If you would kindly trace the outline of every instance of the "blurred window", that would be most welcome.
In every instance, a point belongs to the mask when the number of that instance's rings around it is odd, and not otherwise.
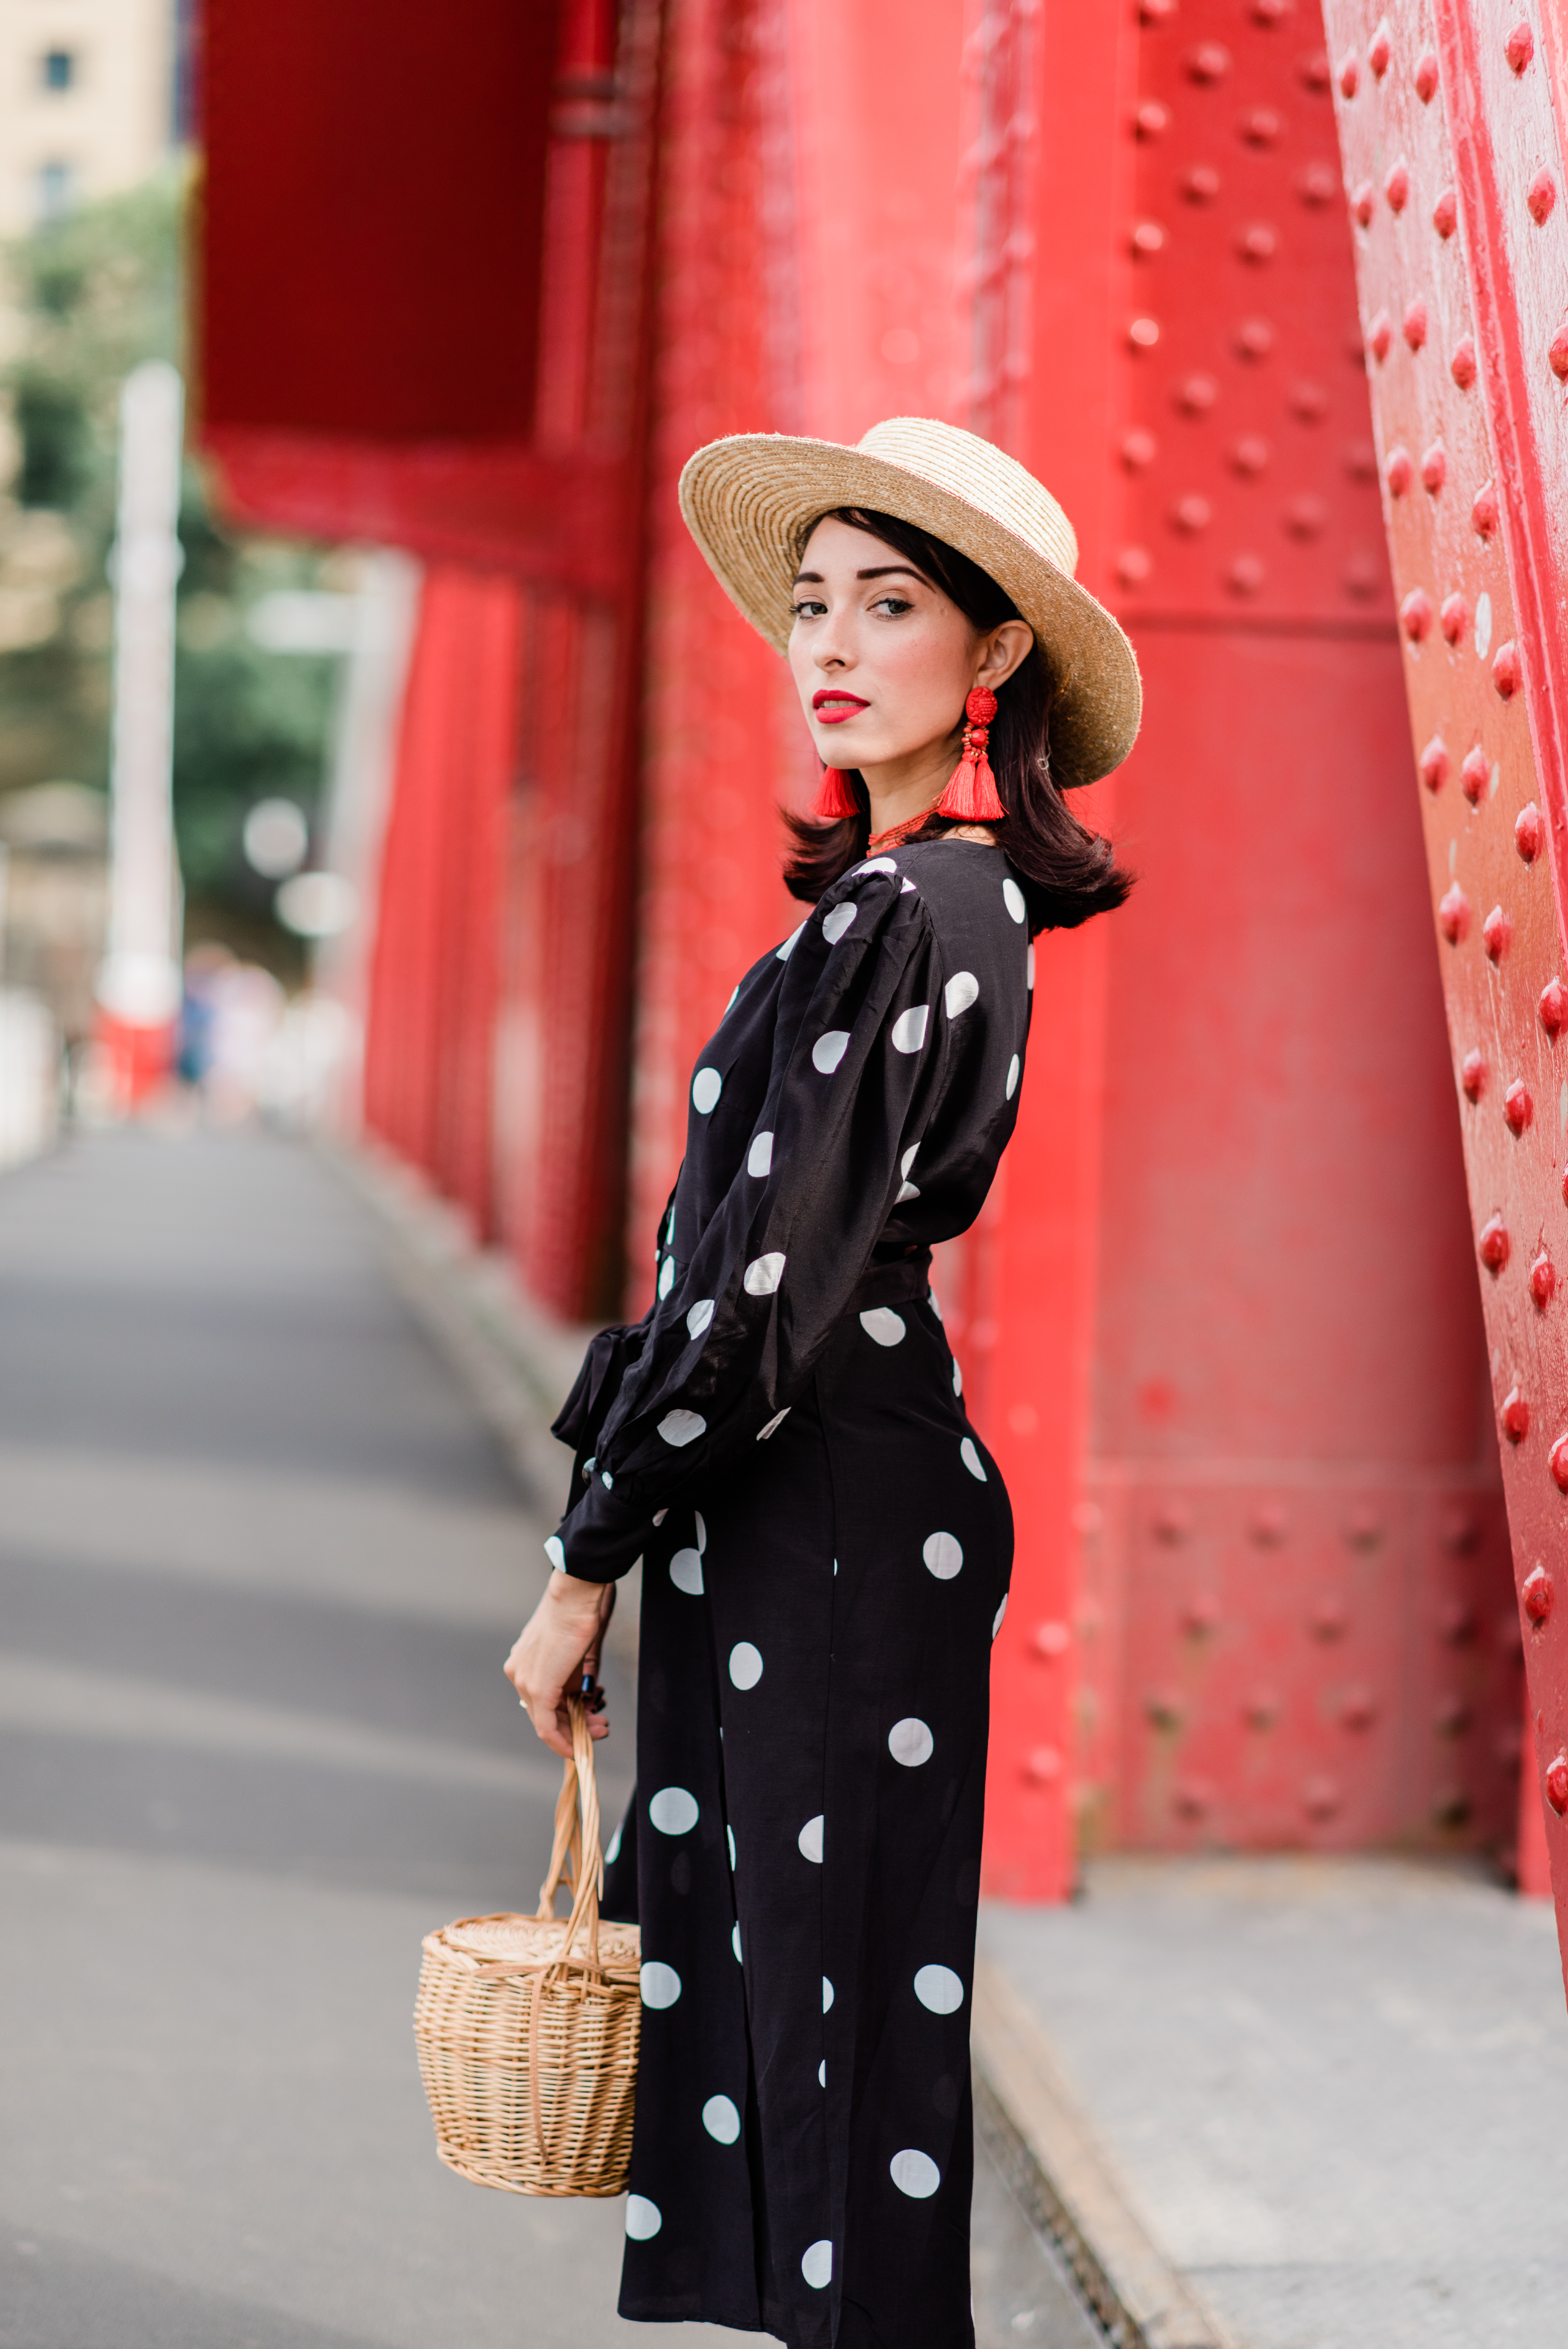
[[[71,210],[76,192],[76,176],[71,164],[58,160],[50,160],[39,167],[36,178],[36,209],[39,222],[47,223],[60,220]]]
[[[45,88],[53,91],[63,91],[74,87],[77,78],[77,60],[75,51],[56,47],[46,52],[42,59],[42,79]]]

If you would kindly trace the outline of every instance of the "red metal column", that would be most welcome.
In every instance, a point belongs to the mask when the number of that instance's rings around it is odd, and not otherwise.
[[[1557,1040],[1567,1020],[1563,895],[1568,819],[1564,709],[1563,380],[1568,375],[1563,115],[1568,30],[1558,9],[1463,0],[1398,6],[1382,15],[1336,0],[1327,8],[1389,541],[1399,602],[1405,674],[1477,1255],[1527,1661],[1535,1785],[1525,1781],[1525,1849],[1535,1844],[1542,1799],[1561,1937],[1568,1924],[1568,1671],[1559,1620],[1568,1392],[1556,1266],[1564,1254],[1562,1157],[1568,1097]]]

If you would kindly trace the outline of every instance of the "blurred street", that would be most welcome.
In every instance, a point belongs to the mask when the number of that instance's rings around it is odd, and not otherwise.
[[[400,1301],[369,1209],[309,1150],[269,1136],[123,1129],[9,1174],[0,1188],[0,1978],[5,2128],[0,2171],[0,2343],[7,2349],[418,2349],[433,2342],[572,2349],[741,2336],[621,2323],[614,2315],[623,2204],[530,2201],[476,2190],[438,2168],[416,2069],[409,2022],[421,1933],[453,1915],[534,1902],[559,1771],[524,1735],[500,1664],[542,1577],[538,1524],[467,1396]],[[981,2164],[975,2285],[981,2341],[1083,2349],[1099,2338],[992,2168]],[[625,1798],[632,1746],[628,1688],[611,1674],[614,1731],[601,1775],[611,1816]]]

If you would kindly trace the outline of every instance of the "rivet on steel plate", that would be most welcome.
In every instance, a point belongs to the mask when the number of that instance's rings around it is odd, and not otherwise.
[[[1475,349],[1472,339],[1466,335],[1457,343],[1450,357],[1449,370],[1453,382],[1461,390],[1468,390],[1475,382],[1478,371]]]
[[[1281,1701],[1276,1692],[1270,1688],[1260,1688],[1252,1692],[1243,1699],[1242,1710],[1243,1719],[1248,1726],[1260,1731],[1271,1728],[1278,1722],[1282,1709]]]
[[[1140,0],[1139,14],[1140,21],[1146,26],[1154,26],[1167,23],[1174,17],[1176,11],[1176,0]]]
[[[1351,51],[1343,58],[1338,68],[1338,81],[1342,95],[1347,100],[1354,98],[1359,86],[1359,61],[1355,53]]]
[[[1190,167],[1182,178],[1182,189],[1189,201],[1198,203],[1210,203],[1218,196],[1221,187],[1220,174],[1213,167],[1201,164]]]
[[[1237,441],[1231,451],[1231,460],[1233,470],[1243,477],[1254,477],[1263,471],[1269,463],[1271,452],[1268,442],[1259,436],[1248,435]]]
[[[1379,311],[1373,318],[1367,329],[1367,345],[1377,363],[1381,364],[1386,358],[1392,341],[1392,325],[1386,312]]]
[[[1568,378],[1568,320],[1559,328],[1548,347],[1548,362],[1554,375],[1561,380]]]
[[[1527,208],[1537,225],[1543,224],[1553,210],[1556,200],[1555,181],[1550,171],[1543,167],[1532,181],[1526,195]]]
[[[1495,1276],[1507,1265],[1511,1252],[1511,1238],[1501,1214],[1494,1214],[1482,1228],[1478,1240],[1478,1254],[1482,1264]]]
[[[1130,238],[1131,248],[1135,255],[1141,258],[1151,258],[1162,250],[1166,242],[1165,231],[1157,222],[1146,221],[1135,224]]]
[[[1230,70],[1231,59],[1229,52],[1219,42],[1203,42],[1191,52],[1186,59],[1186,68],[1190,78],[1202,86],[1214,86],[1223,79]]]
[[[1498,506],[1494,487],[1489,482],[1479,491],[1472,504],[1471,514],[1472,527],[1483,541],[1490,540],[1496,529],[1498,522]]]
[[[1239,356],[1251,360],[1261,360],[1272,351],[1275,338],[1274,327],[1266,319],[1253,318],[1243,322],[1237,332],[1236,346]]]
[[[1243,553],[1233,559],[1227,573],[1227,583],[1237,595],[1249,595],[1258,593],[1265,584],[1266,568],[1257,556]]]
[[[1519,1444],[1528,1435],[1531,1421],[1530,1405],[1516,1385],[1504,1398],[1501,1412],[1501,1421],[1504,1435],[1511,1444]]]
[[[1291,536],[1305,542],[1314,540],[1321,534],[1327,523],[1327,509],[1323,500],[1309,492],[1293,500],[1285,508],[1284,517],[1284,527]]]
[[[1439,195],[1433,208],[1432,220],[1433,225],[1438,233],[1445,242],[1452,236],[1457,226],[1457,200],[1453,189],[1445,189]]]
[[[1369,600],[1377,595],[1385,580],[1385,559],[1365,548],[1351,554],[1344,567],[1342,581],[1346,592],[1359,600]]]
[[[1544,1626],[1552,1613],[1554,1599],[1553,1583],[1542,1566],[1537,1565],[1522,1585],[1521,1596],[1525,1614],[1533,1627],[1539,1629]]]
[[[1414,465],[1408,450],[1398,444],[1388,454],[1385,465],[1385,477],[1391,498],[1399,498],[1408,492],[1414,479]]]
[[[1421,462],[1421,477],[1423,485],[1429,493],[1435,495],[1441,490],[1446,480],[1448,463],[1446,449],[1439,440],[1432,444],[1424,454]]]
[[[1169,109],[1157,100],[1148,99],[1139,104],[1134,119],[1135,135],[1141,140],[1151,141],[1162,136],[1169,127],[1171,119]]]
[[[1141,585],[1150,577],[1152,568],[1152,561],[1147,551],[1138,545],[1121,549],[1117,557],[1117,570],[1119,577],[1125,585],[1135,586]]]
[[[1501,647],[1493,657],[1491,665],[1492,682],[1500,697],[1509,700],[1519,688],[1522,678],[1522,660],[1517,645],[1511,638]]]
[[[1429,103],[1439,86],[1439,60],[1429,49],[1418,60],[1413,78],[1416,92],[1423,104]]]
[[[1181,1627],[1191,1637],[1205,1637],[1212,1634],[1219,1627],[1222,1618],[1222,1610],[1219,1599],[1213,1593],[1200,1593],[1190,1597],[1183,1604],[1181,1614]]]
[[[1390,168],[1384,181],[1384,193],[1390,209],[1398,214],[1403,211],[1409,195],[1409,172],[1406,163],[1401,159]]]
[[[1070,1642],[1069,1626],[1059,1620],[1045,1620],[1037,1625],[1030,1638],[1029,1645],[1036,1655],[1047,1661],[1056,1661],[1065,1652]]]
[[[1375,77],[1380,81],[1386,74],[1392,57],[1392,45],[1387,16],[1381,20],[1373,36],[1368,49],[1368,62]]]
[[[1329,165],[1321,161],[1308,163],[1300,173],[1296,181],[1297,191],[1302,202],[1311,207],[1317,208],[1330,204],[1340,192],[1340,180]]]
[[[1177,1547],[1186,1540],[1191,1531],[1192,1520],[1191,1509],[1181,1501],[1171,1498],[1161,1503],[1154,1515],[1152,1525],[1156,1538],[1166,1547]]]
[[[1337,1783],[1327,1776],[1315,1775],[1305,1782],[1302,1794],[1303,1807],[1310,1818],[1320,1823],[1326,1823],[1336,1816],[1343,1806],[1343,1794]]]
[[[1352,195],[1351,207],[1354,217],[1358,224],[1364,228],[1368,227],[1374,215],[1376,204],[1376,190],[1370,180],[1358,183]]]
[[[1027,1782],[1037,1785],[1051,1784],[1060,1777],[1062,1765],[1060,1753],[1054,1747],[1044,1745],[1031,1749],[1023,1764],[1023,1775]]]
[[[1283,1506],[1276,1503],[1264,1503],[1253,1510],[1248,1530],[1253,1542],[1263,1547],[1278,1547],[1286,1540],[1289,1530],[1289,1517]]]
[[[1278,140],[1283,126],[1281,117],[1273,108],[1260,107],[1253,109],[1243,118],[1239,127],[1243,139],[1248,143],[1260,148],[1271,147]]]
[[[1439,1537],[1444,1548],[1454,1556],[1469,1556],[1476,1550],[1481,1541],[1482,1525],[1471,1509],[1460,1506],[1444,1511],[1439,1525]]]
[[[1486,793],[1490,778],[1490,763],[1483,749],[1476,745],[1467,753],[1460,769],[1460,785],[1463,794],[1472,806],[1478,805]]]
[[[1515,846],[1520,856],[1527,864],[1532,863],[1540,853],[1542,843],[1542,821],[1538,808],[1532,802],[1521,811],[1514,826]]]
[[[1560,1490],[1568,1495],[1568,1432],[1555,1439],[1549,1453],[1548,1463],[1552,1475]]]
[[[1145,428],[1133,428],[1124,435],[1120,447],[1122,460],[1129,470],[1142,471],[1153,462],[1158,453],[1158,445],[1154,435]]]
[[[1484,950],[1489,959],[1495,965],[1500,964],[1506,955],[1512,937],[1512,924],[1500,904],[1494,906],[1484,919],[1481,932]]]
[[[1353,1731],[1363,1732],[1370,1728],[1377,1721],[1378,1707],[1375,1692],[1364,1684],[1354,1684],[1346,1690],[1339,1705],[1339,1717],[1343,1725]]]
[[[1474,1607],[1466,1599],[1455,1599],[1448,1601],[1438,1611],[1437,1627],[1439,1636],[1445,1646],[1464,1647],[1473,1640],[1477,1629],[1477,1619]]]
[[[1172,1793],[1172,1806],[1179,1816],[1194,1823],[1205,1816],[1212,1807],[1213,1791],[1207,1781],[1184,1778],[1177,1781]]]
[[[1202,372],[1185,378],[1176,391],[1176,400],[1179,407],[1191,415],[1200,415],[1207,412],[1213,405],[1218,394],[1218,386],[1213,378]]]
[[[1421,751],[1418,762],[1418,772],[1422,782],[1429,792],[1434,794],[1440,790],[1449,771],[1449,759],[1447,748],[1439,735],[1434,735]]]
[[[1428,337],[1429,326],[1429,316],[1425,303],[1418,298],[1408,305],[1402,320],[1402,330],[1405,340],[1413,353],[1423,347]]]
[[[1553,977],[1542,988],[1538,1003],[1538,1017],[1544,1032],[1554,1041],[1568,1021],[1568,991],[1561,978]]]
[[[1404,597],[1399,608],[1400,622],[1407,638],[1415,643],[1422,642],[1429,633],[1433,617],[1433,609],[1429,596],[1421,588],[1414,588]]]
[[[1515,74],[1522,75],[1532,61],[1534,52],[1534,35],[1528,22],[1521,21],[1511,30],[1504,44],[1507,61]]]
[[[1301,421],[1314,423],[1321,420],[1327,412],[1329,405],[1328,396],[1321,385],[1310,379],[1298,379],[1291,387],[1288,396],[1288,404],[1292,413]]]
[[[1336,1594],[1323,1594],[1316,1601],[1310,1614],[1310,1627],[1315,1637],[1326,1643],[1333,1643],[1343,1638],[1348,1630],[1350,1618],[1348,1606],[1343,1598]]]
[[[1149,317],[1137,317],[1130,322],[1128,330],[1128,341],[1133,349],[1140,351],[1151,349],[1157,346],[1160,339],[1160,327],[1158,322]]]
[[[1457,644],[1468,628],[1470,616],[1470,608],[1463,595],[1456,591],[1445,598],[1439,614],[1444,637],[1451,645]]]
[[[1449,944],[1455,946],[1460,944],[1468,934],[1470,916],[1469,901],[1456,881],[1439,902],[1438,919],[1440,932]]]
[[[1533,1115],[1532,1096],[1522,1080],[1516,1079],[1506,1090],[1503,1103],[1504,1121],[1516,1136],[1522,1134],[1531,1124]]]
[[[1568,1809],[1568,1754],[1561,1752],[1547,1767],[1544,1775],[1544,1788],[1548,1801],[1554,1812],[1560,1816]]]
[[[1528,1277],[1528,1287],[1536,1307],[1544,1311],[1552,1302],[1557,1283],[1555,1269],[1548,1253],[1543,1248],[1532,1264]]]
[[[1433,1727],[1439,1735],[1454,1737],[1464,1733],[1471,1724],[1471,1709],[1463,1695],[1457,1692],[1445,1692],[1439,1699],[1433,1710]]]
[[[1374,1507],[1364,1506],[1355,1509],[1347,1519],[1344,1530],[1346,1543],[1352,1550],[1363,1554],[1370,1554],[1381,1546],[1387,1529],[1381,1514]]]
[[[1144,1702],[1145,1715],[1150,1725],[1167,1732],[1173,1732],[1181,1726],[1184,1716],[1179,1697],[1169,1690],[1156,1689],[1146,1692]]]
[[[1472,1048],[1463,1058],[1460,1066],[1460,1078],[1461,1087],[1466,1098],[1473,1103],[1480,1099],[1484,1091],[1487,1071],[1486,1061],[1479,1049]]]
[[[1171,517],[1172,526],[1182,534],[1194,535],[1202,532],[1212,520],[1212,508],[1208,500],[1198,494],[1192,493],[1181,498],[1172,508]]]

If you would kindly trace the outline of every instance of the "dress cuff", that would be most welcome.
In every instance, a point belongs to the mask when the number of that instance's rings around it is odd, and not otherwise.
[[[591,1479],[580,1500],[562,1521],[555,1537],[545,1546],[554,1563],[573,1578],[596,1582],[614,1581],[630,1570],[642,1552],[652,1521],[652,1511],[644,1504],[621,1499],[595,1475]]]

